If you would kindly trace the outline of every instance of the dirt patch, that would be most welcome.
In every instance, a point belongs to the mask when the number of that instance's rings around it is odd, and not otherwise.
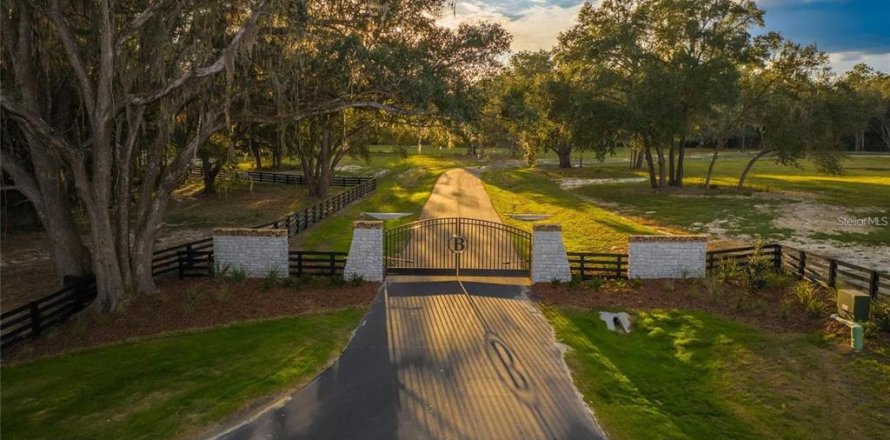
[[[572,189],[592,185],[598,185],[622,183],[634,183],[646,181],[648,179],[641,177],[635,177],[631,178],[569,178],[556,180],[562,189]]]
[[[50,243],[47,234],[43,232],[32,232],[28,233],[5,234],[2,238],[2,258],[0,258],[0,305],[4,311],[9,310],[55,291],[61,288],[61,282],[57,276],[49,254]]]
[[[11,351],[3,351],[3,362],[16,362],[54,355],[84,348],[137,339],[170,332],[209,328],[243,321],[267,319],[318,311],[368,306],[376,294],[379,284],[373,283],[334,285],[326,278],[312,278],[301,280],[280,281],[275,287],[264,289],[264,280],[250,279],[240,283],[204,278],[205,279],[168,280],[161,283],[159,294],[134,298],[122,311],[109,314],[82,313],[67,324],[51,331],[38,340],[27,342]]]

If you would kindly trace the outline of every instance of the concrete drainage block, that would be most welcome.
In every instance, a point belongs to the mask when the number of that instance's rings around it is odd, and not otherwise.
[[[610,331],[614,331],[622,333],[630,333],[630,320],[628,314],[624,312],[613,313],[609,312],[600,312],[599,317],[606,323],[607,327]]]

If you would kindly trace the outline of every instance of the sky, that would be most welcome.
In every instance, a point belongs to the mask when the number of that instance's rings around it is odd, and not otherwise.
[[[843,73],[857,63],[864,62],[881,71],[890,73],[890,0],[759,0],[758,5],[766,11],[764,31],[776,31],[796,42],[806,44],[814,43],[822,50],[828,53],[835,71]],[[548,49],[555,45],[559,33],[573,26],[583,0],[457,0],[454,12],[449,9],[440,20],[444,25],[453,26],[460,22],[484,20],[500,23],[513,35],[512,51]]]

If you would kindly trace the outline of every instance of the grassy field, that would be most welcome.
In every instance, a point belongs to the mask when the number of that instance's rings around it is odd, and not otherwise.
[[[592,204],[586,203],[577,196],[560,188],[550,177],[546,171],[535,169],[510,169],[496,168],[486,172],[483,177],[486,189],[496,209],[505,223],[528,230],[532,227],[530,223],[512,219],[507,213],[533,213],[552,214],[544,222],[564,225],[563,236],[568,251],[585,251],[606,252],[623,251],[626,246],[626,236],[632,234],[649,234],[656,233],[653,229]]]
[[[195,436],[209,425],[233,413],[254,399],[295,387],[318,374],[342,348],[363,314],[359,308],[335,312],[303,315],[298,317],[242,324],[202,332],[179,334],[100,348],[19,365],[2,367],[2,438],[13,439],[153,439]]]
[[[805,161],[799,168],[782,166],[768,160],[759,161],[752,170],[745,189],[735,189],[738,176],[745,164],[745,156],[737,153],[717,161],[713,188],[701,188],[708,161],[701,159],[692,159],[687,162],[686,188],[654,191],[644,182],[591,185],[572,190],[583,196],[616,205],[624,212],[659,225],[699,231],[708,223],[726,221],[720,226],[732,235],[743,235],[770,240],[790,237],[803,228],[778,225],[777,220],[783,213],[806,208],[813,212],[808,219],[828,223],[829,228],[839,215],[863,217],[890,216],[890,157],[851,157],[844,161],[844,173],[840,175],[823,175]],[[544,166],[545,173],[552,178],[582,177],[586,178],[646,176],[645,172],[627,171],[627,163],[588,164],[584,169],[559,170],[551,166]],[[819,232],[809,238],[818,239],[832,238],[841,242],[890,245],[890,227],[866,230],[834,231]],[[822,205],[831,206],[834,210],[818,209]]]
[[[702,313],[680,312],[639,312],[632,333],[625,335],[609,332],[595,313],[573,309],[551,309],[546,313],[560,340],[571,348],[566,357],[576,385],[592,407],[610,439],[650,439],[875,438],[886,436],[890,418],[890,360],[869,354],[850,355],[813,335],[776,333],[757,329]]]

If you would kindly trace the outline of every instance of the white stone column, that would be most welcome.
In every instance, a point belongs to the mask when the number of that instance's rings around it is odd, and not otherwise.
[[[667,278],[704,277],[706,268],[707,235],[637,235],[628,237],[629,249],[628,277],[644,279]]]
[[[531,277],[533,283],[542,282],[549,282],[553,280],[571,281],[571,273],[565,248],[562,238],[561,226],[553,224],[537,224],[533,226],[532,243]]]
[[[383,221],[355,221],[354,226],[353,236],[344,272],[344,279],[348,280],[355,276],[359,276],[366,281],[383,281],[384,277]]]
[[[271,271],[276,271],[280,277],[287,277],[289,273],[289,253],[288,234],[286,229],[221,228],[220,228],[213,230],[213,242],[214,264],[221,268],[244,270],[248,277],[258,278],[267,276]]]

